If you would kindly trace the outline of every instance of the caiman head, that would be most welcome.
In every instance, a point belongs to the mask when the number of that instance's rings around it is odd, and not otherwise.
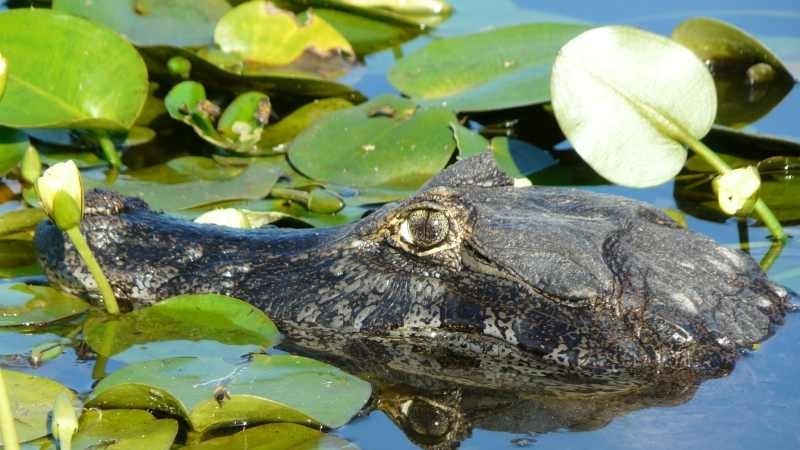
[[[688,369],[709,374],[730,368],[739,350],[767,337],[781,320],[788,305],[786,290],[771,283],[751,257],[681,227],[657,209],[629,199],[569,189],[532,187],[519,188],[495,166],[490,153],[459,162],[436,177],[411,198],[382,207],[357,223],[337,229],[290,230],[286,229],[236,230],[218,226],[197,224],[150,211],[143,202],[106,192],[89,193],[87,215],[81,226],[120,299],[135,307],[185,292],[215,292],[236,296],[264,309],[291,336],[292,327],[314,326],[399,339],[425,339],[453,349],[498,353],[521,351],[561,372],[592,376],[641,370]],[[73,293],[95,295],[95,286],[71,245],[50,222],[39,226],[36,240],[49,281]]]

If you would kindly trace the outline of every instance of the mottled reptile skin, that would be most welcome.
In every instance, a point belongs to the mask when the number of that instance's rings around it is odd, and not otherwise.
[[[786,290],[769,282],[759,266],[746,254],[720,246],[711,239],[680,227],[656,208],[629,199],[564,188],[517,188],[498,170],[489,154],[455,163],[406,201],[388,204],[355,224],[335,229],[264,229],[243,231],[212,225],[201,225],[149,210],[142,201],[100,191],[88,193],[86,218],[81,226],[119,298],[133,308],[181,293],[214,292],[236,296],[264,309],[285,331],[307,325],[388,338],[435,338],[447,347],[526,354],[554,372],[594,376],[645,370],[686,369],[707,374],[729,369],[741,349],[768,337],[782,320],[788,304]],[[49,281],[73,293],[96,297],[95,285],[69,242],[49,221],[38,226],[36,240]],[[445,213],[449,230],[443,242],[432,248],[417,248],[402,239],[401,227],[410,212],[421,208]]]

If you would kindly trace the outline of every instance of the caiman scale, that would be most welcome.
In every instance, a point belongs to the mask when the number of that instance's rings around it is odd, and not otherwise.
[[[388,204],[358,222],[336,229],[263,229],[242,231],[213,225],[201,225],[149,210],[143,201],[101,191],[87,193],[85,217],[81,227],[121,301],[134,308],[182,293],[218,292],[243,299],[263,309],[291,339],[291,330],[312,326],[396,339],[425,337],[451,347],[486,352],[522,351],[560,373],[590,376],[676,369],[708,374],[729,370],[740,351],[768,337],[782,320],[788,305],[788,291],[770,282],[756,263],[745,253],[720,246],[708,238],[682,228],[656,208],[629,199],[562,188],[516,188],[488,154],[467,159],[448,168],[406,201]],[[93,281],[71,245],[51,222],[41,223],[35,238],[49,281],[72,293],[97,297]]]

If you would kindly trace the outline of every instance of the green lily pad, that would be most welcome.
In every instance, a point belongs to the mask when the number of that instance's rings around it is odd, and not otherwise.
[[[154,209],[168,211],[178,211],[230,200],[259,199],[267,196],[280,175],[280,171],[273,166],[254,163],[238,176],[229,180],[217,181],[200,180],[175,184],[161,184],[130,179],[121,177],[109,186],[102,181],[88,178],[83,179],[88,188],[102,188],[114,190],[124,195],[142,198]]]
[[[369,384],[338,369],[320,362],[306,358],[286,355],[254,355],[249,363],[231,364],[219,358],[182,357],[151,361],[129,365],[113,373],[98,384],[87,400],[87,405],[106,408],[124,408],[151,409],[182,417],[198,432],[236,423],[291,422],[318,426],[337,427],[346,423],[367,401],[372,391]]]
[[[707,64],[713,73],[718,95],[718,103],[716,123],[727,125],[740,126],[753,122],[764,116],[784,98],[795,84],[793,76],[776,55],[754,37],[742,30],[725,22],[708,18],[692,18],[681,23],[673,31],[672,38],[690,49],[703,61]]]
[[[248,167],[221,164],[212,158],[197,156],[183,156],[174,158],[164,163],[126,172],[126,175],[138,180],[166,184],[175,184],[199,180],[218,181],[229,180],[238,176]]]
[[[354,105],[346,100],[340,98],[318,99],[295,110],[278,122],[264,129],[258,144],[258,148],[274,150],[281,144],[288,143],[295,137],[305,129],[325,115],[331,112],[350,108]]]
[[[140,46],[167,45],[182,47],[210,45],[213,41],[213,30],[217,22],[231,7],[226,0],[134,0],[104,0],[98,1],[72,0],[53,0],[53,9],[64,11],[106,25],[122,34],[133,43]]]
[[[449,124],[455,121],[453,114],[446,108],[418,108],[413,101],[385,94],[357,107],[328,114],[296,137],[288,153],[291,163],[305,175],[319,181],[358,187],[370,186],[401,189],[415,189],[441,170],[447,163],[454,150],[455,144]]]
[[[399,45],[423,33],[424,29],[417,26],[410,26],[400,23],[388,23],[382,20],[335,9],[314,9],[315,14],[324,19],[340,32],[351,45],[355,53],[359,55],[365,55]]]
[[[513,178],[522,178],[555,165],[557,162],[549,153],[520,140],[503,137],[497,137],[492,139],[491,144],[491,149],[499,167],[504,170],[506,174]]]
[[[26,150],[30,144],[28,137],[25,133],[12,128],[0,127],[0,176],[6,175],[11,169],[15,168],[22,159]]]
[[[713,79],[701,61],[688,49],[664,37],[631,27],[612,26],[597,28],[584,32],[563,47],[553,67],[552,84],[552,105],[560,127],[578,153],[598,173],[614,183],[634,187],[646,187],[663,183],[675,176],[683,167],[687,154],[684,144],[688,139],[701,139],[713,125],[717,102]],[[665,64],[669,65],[670,77],[663,77]]]
[[[451,123],[450,126],[453,131],[453,134],[459,154],[459,157],[462,159],[485,152],[490,149],[490,144],[488,140],[479,134],[457,123]]]
[[[2,375],[5,382],[19,442],[25,442],[45,436],[50,433],[49,424],[49,416],[57,397],[65,392],[73,402],[78,403],[75,395],[71,390],[61,384],[49,379],[28,374],[2,369]]]
[[[52,322],[79,314],[89,309],[89,304],[79,298],[47,286],[41,286],[21,284],[1,284],[0,289],[0,326],[39,325]]]
[[[236,208],[242,211],[253,228],[260,227],[280,221],[297,223],[308,226],[321,228],[342,226],[358,220],[365,215],[368,209],[358,206],[348,206],[333,214],[323,214],[310,211],[298,202],[281,199],[267,199],[254,201],[229,203],[215,206]]]
[[[146,411],[118,409],[114,410],[104,410],[88,409],[80,416],[78,432],[74,435],[72,448],[78,450],[92,450],[106,447],[110,443],[114,443],[108,448],[131,450],[141,449],[154,450],[170,450],[178,430],[178,422],[173,419],[156,419]]]
[[[10,211],[0,214],[0,236],[4,236],[15,233],[27,230],[31,230],[41,221],[47,217],[42,209],[38,208],[25,208]]]
[[[17,128],[49,127],[107,129],[113,130],[130,128],[141,110],[148,94],[147,71],[140,56],[130,44],[112,30],[66,13],[43,9],[16,9],[0,13],[0,52],[8,60],[9,68],[7,91],[0,101],[0,124]]]
[[[280,97],[294,101],[304,98],[341,97],[357,103],[364,100],[364,96],[349,86],[328,79],[318,74],[296,69],[246,65],[243,61],[225,65],[207,60],[191,51],[175,47],[155,46],[140,49],[147,63],[151,76],[173,80],[167,68],[167,61],[174,56],[181,56],[190,61],[192,67],[191,74],[193,80],[209,88],[237,94],[251,90],[269,93],[271,98]]]
[[[353,55],[354,51],[345,38],[323,19],[315,15],[309,10],[296,17],[293,12],[283,10],[264,0],[252,0],[239,5],[224,15],[219,21],[214,32],[214,41],[224,52],[237,55],[243,59],[255,63],[274,66],[283,66],[295,61],[306,51],[310,51],[319,56],[324,58],[336,53]]]
[[[455,111],[484,111],[510,108],[546,102],[550,100],[550,75],[551,67],[560,48],[569,40],[587,29],[585,25],[556,23],[539,23],[514,26],[468,35],[437,40],[420,50],[401,59],[389,73],[389,79],[393,86],[413,98],[426,101],[430,104],[445,106]]]
[[[258,450],[284,450],[288,449],[297,450],[358,450],[357,446],[336,436],[327,434],[307,427],[291,423],[276,423],[252,427],[229,436],[218,437],[184,447],[183,450],[224,450],[237,449]]]
[[[171,348],[167,348],[168,356],[194,356],[192,341],[215,341],[225,344],[247,346],[240,354],[266,350],[279,340],[280,335],[274,324],[262,311],[243,301],[218,294],[197,294],[176,296],[118,317],[92,317],[84,324],[84,336],[89,346],[102,356],[112,356],[134,346],[147,347],[160,354],[164,351],[158,346],[147,345],[161,341],[189,341],[186,346],[172,343]],[[139,352],[138,358],[149,352],[145,349]],[[208,350],[208,345],[198,345],[203,350]]]

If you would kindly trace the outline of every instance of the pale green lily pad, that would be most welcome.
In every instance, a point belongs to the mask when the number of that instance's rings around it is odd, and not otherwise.
[[[283,66],[295,61],[307,50],[323,58],[336,53],[353,55],[354,51],[345,38],[323,19],[317,16],[310,10],[296,17],[293,12],[282,10],[269,1],[253,0],[239,5],[224,15],[219,21],[214,32],[214,41],[225,53],[234,54],[249,62],[273,66]]]
[[[370,384],[337,369],[317,361],[297,356],[279,355],[274,356],[254,355],[249,363],[231,364],[219,358],[203,358],[187,357],[150,361],[126,366],[101,381],[88,398],[86,405],[107,408],[125,408],[150,409],[182,417],[198,432],[236,423],[291,422],[318,426],[337,427],[346,423],[367,401],[371,392]]]
[[[453,131],[453,134],[459,154],[459,158],[463,159],[475,155],[482,153],[490,149],[490,142],[485,138],[479,134],[469,129],[458,123],[451,123],[450,126]]]
[[[598,173],[614,183],[634,187],[647,187],[667,182],[680,171],[687,157],[686,140],[702,138],[713,125],[717,102],[713,80],[703,63],[688,49],[664,37],[631,27],[609,26],[586,31],[563,47],[553,67],[552,84],[552,105],[560,127],[578,153]],[[664,70],[669,70],[670,77],[663,77]]]
[[[510,108],[546,102],[550,100],[550,70],[559,49],[569,40],[588,28],[582,24],[538,23],[514,26],[468,35],[437,40],[420,50],[401,59],[390,71],[389,78],[393,86],[413,98],[449,108],[455,111],[484,111]]]
[[[53,9],[64,11],[111,27],[135,44],[140,46],[167,45],[182,47],[210,45],[213,41],[213,31],[217,22],[231,7],[226,0],[131,0],[101,0],[97,1],[75,0],[53,0]]]
[[[46,127],[108,129],[119,130],[131,127],[143,106],[148,93],[147,72],[141,57],[131,45],[115,32],[107,28],[65,13],[44,9],[15,9],[0,13],[0,51],[7,60],[10,68],[6,92],[0,101],[0,124],[17,128]]]
[[[41,286],[22,284],[1,284],[0,289],[0,326],[39,325],[49,323],[79,314],[85,311],[90,307],[88,303],[77,297],[46,286]]]
[[[789,92],[795,84],[793,76],[776,55],[754,37],[731,24],[719,20],[707,18],[692,18],[681,23],[673,31],[672,38],[692,50],[713,71],[718,97],[718,103],[716,123],[727,125],[739,126],[756,121],[775,107]]]
[[[84,179],[87,188],[101,188],[113,190],[127,196],[139,197],[147,202],[151,208],[167,211],[178,211],[197,207],[209,204],[232,200],[259,199],[267,196],[280,175],[280,171],[273,166],[254,163],[238,176],[229,180],[217,181],[200,180],[175,184],[161,184],[135,180],[121,177],[110,186],[101,181],[87,178]]]
[[[65,392],[73,402],[78,403],[75,395],[71,390],[59,383],[49,379],[28,374],[3,369],[2,373],[9,397],[14,423],[20,443],[46,436],[50,433],[49,424],[49,416],[57,397]]]
[[[547,152],[520,140],[503,137],[497,137],[492,139],[491,144],[491,149],[499,167],[508,175],[513,178],[521,178],[555,165],[558,162]]]
[[[305,175],[319,181],[356,187],[379,187],[401,189],[416,189],[445,166],[453,152],[455,144],[449,124],[455,121],[453,114],[446,108],[418,108],[413,101],[385,94],[357,107],[328,114],[296,137],[288,153],[291,163]]]
[[[228,450],[232,449],[267,450],[359,450],[356,445],[336,436],[328,434],[300,425],[289,423],[276,423],[252,427],[229,436],[212,438],[199,443],[186,446],[181,450]]]
[[[151,166],[127,172],[125,175],[139,180],[165,184],[175,184],[199,180],[218,181],[230,180],[238,176],[245,170],[246,166],[235,166],[220,164],[212,158],[197,156],[182,156],[170,160],[165,163]]]
[[[0,127],[0,176],[6,175],[9,171],[17,166],[22,159],[30,143],[27,135],[20,131],[12,128]]]
[[[195,349],[192,344],[184,345],[172,342],[169,348],[153,344],[163,341],[216,341],[223,344],[246,346],[237,350],[239,355],[246,353],[266,350],[279,340],[280,335],[274,324],[262,311],[243,301],[218,294],[197,294],[172,297],[147,307],[116,317],[92,317],[84,324],[84,337],[90,347],[103,356],[111,356],[135,346],[139,347],[136,358],[127,360],[141,360],[144,355],[153,354],[163,356],[191,356],[208,354],[197,351],[209,351],[209,345],[201,344]]]

